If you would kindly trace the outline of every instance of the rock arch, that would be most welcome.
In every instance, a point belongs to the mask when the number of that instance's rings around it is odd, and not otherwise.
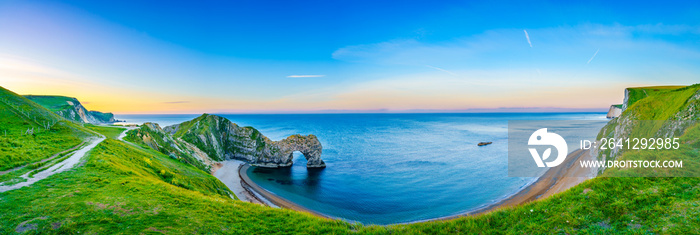
[[[302,153],[307,160],[307,168],[321,168],[325,167],[325,162],[321,159],[322,149],[322,145],[318,140],[316,136],[312,135],[305,136],[299,135],[292,135],[283,140],[275,142],[279,148],[281,156],[286,156],[287,160],[291,163],[293,156],[293,151],[298,151]]]

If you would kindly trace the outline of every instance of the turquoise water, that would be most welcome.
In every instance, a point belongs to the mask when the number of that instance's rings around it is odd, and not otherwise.
[[[315,134],[324,146],[322,156],[328,167],[324,169],[305,169],[306,159],[299,153],[295,153],[294,164],[291,168],[271,169],[251,167],[248,172],[251,179],[262,187],[278,195],[305,207],[331,216],[367,224],[390,224],[430,219],[458,214],[486,206],[516,192],[535,179],[529,178],[508,177],[508,158],[507,154],[508,120],[600,120],[591,126],[595,134],[606,122],[605,113],[592,113],[520,114],[306,114],[284,115],[221,115],[242,126],[253,126],[273,140],[279,140],[293,134]],[[191,119],[196,115],[172,115],[167,118],[143,115],[117,115],[118,119],[136,122],[147,120],[172,124]],[[491,145],[478,148],[477,143],[483,141],[493,141]]]

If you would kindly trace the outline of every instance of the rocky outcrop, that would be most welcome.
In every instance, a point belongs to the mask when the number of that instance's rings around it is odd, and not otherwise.
[[[205,171],[210,171],[211,165],[215,163],[208,155],[195,146],[179,139],[174,138],[163,130],[158,124],[152,123],[144,123],[140,128],[129,131],[125,139],[131,142],[145,145],[153,149],[169,156],[174,159],[190,164]]]
[[[307,167],[314,168],[325,167],[325,162],[321,159],[322,147],[316,136],[312,135],[305,136],[299,135],[292,135],[280,141],[273,141],[267,144],[267,151],[262,151],[258,158],[253,161],[253,164],[266,167],[271,167],[292,166],[293,152],[298,151],[302,153],[307,160]]]
[[[279,141],[273,141],[263,135],[253,127],[241,127],[225,118],[213,115],[204,114],[196,119],[176,125],[165,127],[164,132],[171,134],[175,139],[180,139],[192,144],[206,153],[213,159],[217,160],[238,159],[246,161],[257,166],[274,168],[292,166],[293,151],[300,151],[307,160],[307,167],[325,167],[325,162],[321,159],[322,147],[316,136],[312,135],[305,136],[301,135],[293,135]]]
[[[618,117],[622,112],[623,111],[622,108],[623,105],[619,104],[617,105],[611,105],[607,114],[606,117],[610,119]]]
[[[95,124],[112,123],[117,122],[112,113],[104,113],[97,111],[88,111],[76,98],[60,96],[43,96],[27,95],[25,97],[52,111],[65,119],[77,122]]]

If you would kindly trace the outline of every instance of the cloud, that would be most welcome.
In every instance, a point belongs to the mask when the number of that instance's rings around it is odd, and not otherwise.
[[[287,76],[287,78],[312,78],[325,77],[325,75],[291,75]]]
[[[526,30],[523,30],[525,34],[525,36],[529,45],[531,48],[533,47],[528,33]]]
[[[596,50],[596,51],[592,57],[590,58],[586,64],[589,64],[595,57],[598,53],[600,49]]]
[[[162,102],[165,104],[177,104],[188,103],[191,101],[172,101],[168,102]]]

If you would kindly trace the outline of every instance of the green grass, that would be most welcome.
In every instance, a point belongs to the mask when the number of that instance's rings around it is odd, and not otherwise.
[[[175,161],[160,153],[141,149],[115,140],[107,139],[90,153],[86,164],[82,167],[53,176],[32,186],[0,194],[0,233],[12,233],[20,223],[30,220],[38,226],[36,233],[115,233],[128,234],[151,233],[156,230],[179,234],[208,233],[268,234],[282,231],[286,233],[343,233],[354,227],[344,222],[317,218],[311,215],[288,210],[274,209],[231,199],[228,195],[230,191],[214,177],[191,166]]]
[[[44,107],[53,112],[61,111],[67,109],[74,107],[70,104],[68,102],[75,104],[79,103],[76,98],[61,96],[55,96],[33,95],[27,95],[23,96],[30,100]]]
[[[83,141],[81,139],[89,135],[86,130],[74,124],[63,119],[31,101],[12,92],[0,87],[0,132],[0,171],[8,170],[17,167],[36,162],[49,157],[57,153],[77,145]],[[46,130],[46,124],[50,124],[50,128]],[[27,130],[33,130],[32,134],[27,133]]]
[[[178,159],[180,161],[191,165],[206,172],[210,172],[210,166],[205,164],[196,158],[192,152],[184,151],[179,150],[186,150],[189,148],[181,141],[176,139],[161,131],[157,131],[152,129],[146,125],[142,125],[140,128],[128,131],[124,139],[128,141],[136,144],[144,148],[154,149],[159,152]],[[156,126],[156,123],[151,125]]]
[[[119,136],[126,128],[117,127],[109,126],[99,126],[88,124],[84,126],[89,129],[99,133],[102,134],[108,138],[115,139],[117,139]]]
[[[629,107],[638,101],[644,98],[657,95],[658,94],[663,93],[677,89],[687,87],[685,86],[652,86],[648,87],[639,87],[627,88],[628,92],[627,108]]]

